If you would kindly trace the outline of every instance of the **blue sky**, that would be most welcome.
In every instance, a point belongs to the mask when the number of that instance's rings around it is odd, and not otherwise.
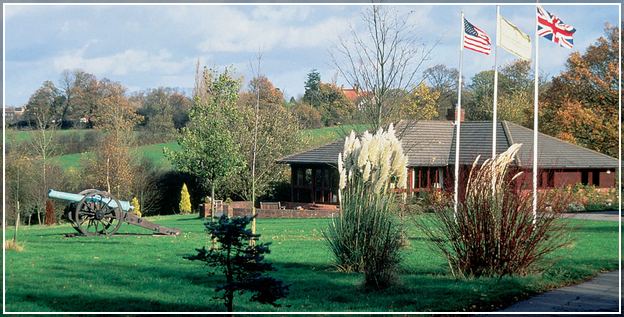
[[[58,83],[62,70],[80,68],[101,78],[105,77],[120,82],[133,91],[164,86],[188,89],[193,86],[196,59],[211,67],[233,65],[240,75],[249,80],[252,73],[250,65],[256,58],[259,49],[263,52],[261,71],[289,97],[302,94],[306,75],[312,68],[319,69],[323,81],[337,80],[340,85],[345,83],[332,64],[329,52],[341,36],[348,36],[349,28],[362,29],[360,18],[365,6],[326,5],[244,6],[211,5],[203,6],[121,6],[91,5],[87,6],[7,5],[5,9],[5,96],[7,105],[20,105],[25,103],[34,90],[46,79]],[[409,22],[417,31],[417,36],[428,45],[438,42],[429,61],[425,65],[445,64],[450,67],[458,67],[459,17],[462,9],[470,22],[486,31],[491,37],[495,38],[495,5],[459,5],[441,6],[410,5],[392,7],[403,13],[409,13]],[[574,50],[583,51],[602,34],[605,23],[618,24],[618,6],[544,5],[545,9],[577,28]],[[570,51],[540,39],[540,72],[553,76],[561,71]],[[501,7],[501,14],[533,37],[534,6],[505,5]],[[464,57],[464,76],[469,78],[478,71],[493,68],[494,57],[466,51]],[[499,65],[512,61],[515,57],[499,49]]]

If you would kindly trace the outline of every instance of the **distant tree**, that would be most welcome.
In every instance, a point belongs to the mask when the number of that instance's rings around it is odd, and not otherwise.
[[[194,102],[189,112],[189,123],[182,130],[178,140],[181,149],[177,151],[165,149],[165,153],[176,169],[191,174],[200,180],[204,188],[209,188],[214,202],[216,187],[222,185],[244,165],[240,152],[240,146],[230,132],[231,126],[239,126],[240,117],[236,104],[240,85],[240,81],[232,77],[231,72],[227,69],[221,73],[210,69],[205,69],[196,75],[195,93]]]
[[[427,82],[432,91],[437,93],[440,95],[436,102],[437,110],[440,116],[443,117],[446,115],[448,109],[454,108],[457,101],[457,96],[458,70],[454,68],[450,68],[441,64],[425,69],[424,75]]]
[[[222,296],[214,298],[222,300],[228,312],[234,312],[234,294],[248,292],[252,293],[250,301],[279,306],[276,301],[287,296],[289,287],[281,281],[266,275],[267,272],[275,271],[271,263],[265,262],[265,254],[270,253],[269,243],[249,243],[249,241],[257,241],[261,235],[252,233],[247,227],[252,220],[252,217],[237,217],[230,219],[226,215],[222,215],[217,222],[206,222],[205,226],[210,237],[214,244],[209,250],[204,247],[197,249],[197,254],[184,257],[189,260],[205,262],[212,274],[221,271],[226,281],[215,288],[215,292],[223,292]]]
[[[103,92],[100,88],[103,88],[95,75],[79,70],[75,70],[73,73],[73,79],[74,81],[72,91],[72,104],[73,114],[70,116],[79,121],[81,125],[88,128],[92,128],[93,126],[91,119],[96,113],[99,102]],[[85,119],[87,122],[80,122],[81,119]]]
[[[133,131],[134,126],[142,119],[135,112],[125,94],[126,90],[121,84],[107,80],[100,81],[102,96],[91,120],[95,128],[103,132],[104,136],[94,150],[96,156],[85,165],[85,176],[94,188],[104,188],[109,192],[121,199],[130,199],[132,195],[132,187],[134,176],[134,167],[137,163],[129,151],[135,142]]]
[[[356,109],[354,103],[347,99],[341,88],[334,84],[326,83],[321,83],[318,95],[319,100],[319,104],[318,108],[321,114],[321,119],[325,126],[331,126],[340,123],[350,122]]]
[[[148,91],[142,100],[142,104],[137,111],[144,119],[143,124],[148,138],[155,140],[166,140],[173,136],[175,132],[174,116],[173,118],[174,109],[170,99],[171,94],[171,90],[166,88],[161,87]]]
[[[507,65],[506,65],[499,70],[497,115],[499,120],[508,120],[528,127],[532,127],[533,87],[533,82],[530,61],[517,60]],[[465,98],[466,118],[470,120],[492,120],[493,116],[493,88],[494,70],[489,70],[478,73],[472,78],[471,83],[468,88],[472,93],[469,97]],[[541,79],[540,87],[543,89],[546,83]]]
[[[253,164],[255,159],[255,191],[256,196],[264,194],[269,190],[272,183],[283,178],[284,172],[284,166],[276,164],[276,160],[297,150],[303,142],[296,117],[277,100],[284,100],[280,92],[261,92],[265,89],[270,89],[274,86],[266,77],[261,76],[264,88],[260,87],[260,91],[255,90],[258,86],[250,84],[249,91],[241,93],[241,97],[239,101],[239,111],[241,118],[238,125],[230,127],[231,132],[240,148],[240,152],[243,159],[242,167],[230,182],[233,191],[238,195],[247,200],[252,199],[252,174]],[[257,121],[256,145],[254,148],[254,127]],[[258,101],[258,109],[257,114],[254,107]],[[258,82],[258,79],[252,79],[251,83]],[[259,91],[259,99],[252,97],[257,96]],[[280,98],[275,98],[276,94]]]
[[[406,95],[401,107],[401,115],[399,119],[426,120],[431,120],[438,117],[437,102],[440,96],[440,92],[432,90],[423,83],[421,83],[411,93]]]
[[[391,114],[396,112],[400,105],[396,103],[397,99],[392,92],[401,91],[409,91],[420,82],[420,69],[424,62],[429,59],[432,48],[428,48],[417,40],[417,35],[421,33],[409,22],[408,16],[402,16],[389,7],[372,5],[362,16],[366,32],[360,34],[352,27],[350,37],[341,39],[336,49],[331,52],[333,63],[350,86],[355,87],[361,92],[361,110],[366,121],[376,129],[388,123],[391,119]]]
[[[605,34],[599,38],[582,53],[574,51],[568,58],[565,70],[552,80],[552,84],[547,93],[541,95],[542,117],[540,121],[540,128],[544,132],[557,137],[612,156],[617,158],[618,152],[618,107],[619,89],[618,80],[619,76],[618,63],[620,39],[618,35],[619,31],[618,26],[606,25]]]
[[[180,197],[179,210],[181,214],[186,214],[191,213],[192,208],[191,203],[190,196],[186,183],[183,183],[183,185],[180,193]]]
[[[297,119],[301,127],[307,129],[316,128],[320,128],[322,125],[321,117],[321,113],[314,107],[304,102],[301,102],[294,105],[291,110],[293,114]]]
[[[38,224],[42,224],[41,211],[45,210],[45,203],[47,199],[47,192],[49,185],[48,173],[49,169],[49,159],[58,151],[58,145],[55,140],[56,134],[57,120],[56,111],[60,104],[59,92],[52,82],[47,81],[29,98],[25,115],[29,121],[33,123],[35,130],[27,146],[33,155],[40,167],[39,179],[36,184],[39,184],[39,192],[36,201],[38,202],[37,211],[37,216]]]
[[[321,102],[319,96],[320,92],[321,78],[320,74],[315,68],[307,75],[307,79],[304,85],[305,91],[302,100],[310,105],[315,107],[319,107]]]

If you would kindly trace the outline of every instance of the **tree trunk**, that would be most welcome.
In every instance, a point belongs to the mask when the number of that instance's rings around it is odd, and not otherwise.
[[[215,185],[213,180],[211,183],[211,221],[214,221],[215,207]]]
[[[16,212],[15,229],[13,238],[13,242],[17,244],[18,230],[20,222],[20,204],[18,199],[17,203]]]

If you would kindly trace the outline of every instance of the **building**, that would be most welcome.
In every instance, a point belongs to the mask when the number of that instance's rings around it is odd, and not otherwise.
[[[404,152],[408,157],[408,176],[407,193],[412,194],[422,191],[437,190],[453,190],[453,183],[455,156],[455,125],[453,121],[401,121],[396,126],[397,136],[402,142]],[[538,184],[539,188],[547,188],[560,187],[579,183],[604,188],[614,187],[616,182],[615,174],[618,164],[617,159],[583,147],[571,144],[539,132],[538,141],[539,150],[538,155],[539,170]],[[338,155],[343,149],[344,139],[317,148],[282,158],[277,162],[291,165],[292,202],[337,203],[338,172],[336,167]],[[496,153],[502,153],[513,143],[522,143],[521,148],[514,163],[516,167],[525,172],[518,182],[519,187],[530,189],[532,180],[533,134],[532,130],[508,121],[502,121],[497,124],[497,136]],[[470,121],[461,123],[460,148],[460,175],[467,172],[479,154],[482,160],[492,156],[492,121]]]
[[[4,110],[5,114],[5,119],[7,123],[7,124],[11,124],[19,120],[23,115],[25,111],[25,107],[11,107],[7,106]]]

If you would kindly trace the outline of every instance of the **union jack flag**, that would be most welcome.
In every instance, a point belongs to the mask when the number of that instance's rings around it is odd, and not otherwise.
[[[538,35],[556,43],[563,47],[569,48],[573,48],[573,35],[576,30],[573,26],[565,24],[556,16],[543,9],[541,6],[537,6],[537,17]]]

